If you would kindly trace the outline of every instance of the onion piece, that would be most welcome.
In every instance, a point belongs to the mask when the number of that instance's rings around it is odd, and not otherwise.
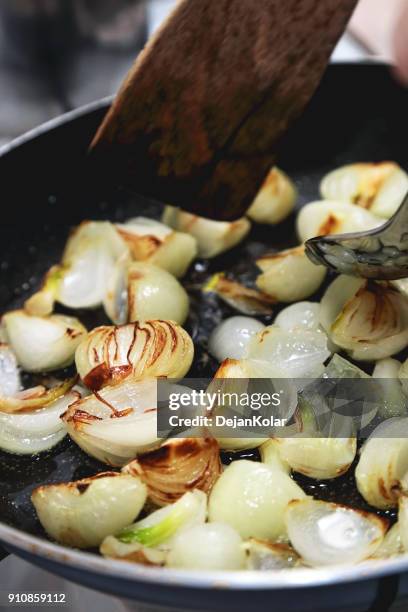
[[[130,376],[139,378],[154,377],[182,378],[188,371],[192,363],[194,352],[193,343],[188,333],[177,324],[171,321],[154,320],[143,322],[138,322],[116,327],[105,326],[94,329],[81,343],[76,350],[75,361],[78,372],[86,386],[95,391],[107,385],[115,384]]]
[[[408,496],[405,490],[399,498],[399,509],[398,518],[399,528],[402,547],[405,552],[408,552]]]
[[[286,474],[280,470],[273,469],[266,465],[244,460],[234,462],[227,467],[216,483],[210,495],[209,502],[209,521],[214,522],[220,522],[230,524],[244,538],[253,537],[257,538],[275,540],[285,535],[284,514],[288,503],[294,499],[302,499],[305,495],[301,488]]]
[[[245,563],[245,552],[242,545],[242,541],[237,532],[228,525],[219,523],[208,523],[193,527],[176,537],[167,558],[166,565],[172,568],[178,568],[215,571],[244,569]]]
[[[383,224],[382,219],[363,209],[344,202],[321,201],[308,204],[301,209],[297,218],[297,234],[301,242],[305,242],[311,238],[318,236],[355,232],[373,229]]]
[[[158,506],[165,506],[177,500],[188,491],[193,488],[209,493],[221,473],[221,464],[219,456],[219,447],[215,439],[209,438],[189,438],[184,439],[174,439],[167,441],[158,449],[142,455],[123,468],[124,473],[139,476],[148,488],[149,499]]]
[[[179,500],[174,503],[156,511],[136,523],[129,526],[124,529],[117,535],[117,539],[124,543],[133,543],[137,542],[149,548],[158,548],[161,550],[170,550],[176,535],[183,533],[190,528],[197,525],[204,524],[206,517],[207,496],[201,491],[194,490],[184,494]]]
[[[48,317],[39,317],[28,315],[24,310],[15,310],[5,314],[2,320],[8,336],[11,347],[17,358],[19,365],[28,372],[41,372],[50,371],[62,368],[72,363],[74,359],[75,350],[87,332],[84,326],[75,318],[62,315],[52,315]]]
[[[312,331],[323,331],[319,322],[320,304],[313,302],[299,302],[286,307],[279,313],[275,319],[274,324],[286,331],[291,331],[297,329],[302,329]]]
[[[16,357],[14,353],[8,345],[0,343],[0,396],[13,396],[21,390],[21,380]]]
[[[310,261],[305,252],[304,245],[298,247],[286,250],[270,255],[265,255],[256,261],[257,266],[261,269],[262,273],[257,277],[256,284],[261,291],[275,299],[276,301],[289,303],[299,301],[309,297],[318,290],[326,275],[327,269],[323,266],[316,265]]]
[[[42,386],[37,387],[20,392],[13,396],[0,396],[0,412],[10,414],[19,412],[36,410],[40,408],[44,408],[69,392],[74,386],[78,378],[76,377],[65,381],[58,385],[48,389]]]
[[[247,554],[247,569],[259,571],[272,571],[290,569],[300,565],[300,560],[298,555],[293,548],[286,544],[282,544],[251,538],[245,543],[245,547]]]
[[[377,380],[382,390],[382,396],[379,411],[384,418],[403,416],[407,415],[406,404],[406,398],[400,381],[398,377],[401,368],[401,364],[397,359],[386,358],[388,359],[379,360],[376,364],[373,372],[372,377]]]
[[[389,529],[380,545],[376,550],[372,556],[377,559],[377,558],[384,559],[393,557],[398,556],[404,552],[401,534],[401,527],[398,521]]]
[[[329,200],[345,201],[362,207],[381,217],[388,219],[396,212],[408,190],[408,176],[395,162],[383,162],[379,163],[357,163],[344,166],[333,171],[324,177],[320,187],[322,197]]]
[[[222,321],[212,332],[208,341],[209,350],[212,355],[221,362],[228,358],[240,359],[244,356],[251,338],[258,333],[265,329],[264,325],[255,319],[242,316],[235,316]]]
[[[122,529],[138,516],[146,500],[146,487],[139,479],[126,475],[111,472],[107,472],[75,482],[41,486],[34,490],[31,497],[41,523],[48,535],[60,543],[79,548],[88,548],[99,546],[106,536],[116,533]]]
[[[288,176],[282,171],[275,166],[269,173],[254,201],[247,212],[247,216],[252,220],[258,223],[262,223],[274,225],[281,222],[293,211],[297,197],[297,191],[294,185]]]
[[[80,394],[75,391],[71,391],[47,406],[22,414],[9,414],[0,410],[0,448],[4,451],[17,454],[32,455],[48,450],[61,441],[67,433],[64,423],[60,419],[61,415],[67,410],[68,406],[80,398]]]
[[[315,331],[299,330],[285,331],[276,326],[269,326],[252,339],[249,345],[246,359],[261,362],[268,362],[272,364],[276,372],[275,378],[307,378],[311,375],[315,375],[318,371],[322,372],[324,363],[330,355],[325,335]]]
[[[71,405],[63,418],[70,436],[86,453],[109,465],[121,467],[139,454],[158,447],[161,442],[157,437],[157,381],[153,379],[137,380],[129,379],[113,387],[106,387],[97,394],[89,396]]]
[[[398,372],[398,377],[400,382],[402,386],[403,391],[407,397],[408,395],[408,359],[404,361],[404,362],[401,366]]]
[[[165,564],[167,553],[159,550],[146,547],[136,542],[128,544],[129,543],[123,543],[113,536],[107,536],[103,541],[100,547],[100,552],[104,557],[124,561],[132,562],[144,565],[153,566],[162,566]]]
[[[145,261],[164,269],[177,278],[183,277],[197,254],[197,243],[194,237],[187,233],[177,232],[157,220],[141,217],[137,217],[129,220],[124,224],[116,224],[116,228],[120,235],[125,241],[130,249],[133,258],[137,261]]]
[[[276,441],[279,447],[279,453],[283,461],[287,463],[293,471],[300,473],[314,479],[321,480],[333,479],[342,475],[347,472],[354,460],[357,450],[357,443],[355,438],[329,438],[317,437],[309,438],[307,434],[299,434],[293,437],[281,438],[277,438]]]
[[[188,233],[196,239],[198,247],[198,255],[203,258],[212,258],[234,247],[243,240],[250,231],[251,225],[248,219],[242,218],[232,222],[215,221],[186,212],[178,208],[170,206],[166,206],[162,219],[163,223],[179,231]]]
[[[335,344],[345,349],[355,360],[379,360],[390,356],[400,351],[408,345],[408,299],[403,296],[386,283],[368,282],[363,280],[340,276],[330,285],[321,302],[321,323],[331,339]]]
[[[226,278],[225,273],[217,273],[204,285],[203,291],[207,293],[215,293],[227,304],[232,308],[245,315],[251,316],[272,315],[272,305],[276,303],[276,300],[258,290],[249,288],[236,281]]]
[[[374,514],[367,513],[336,504],[319,501],[308,498],[291,502],[286,512],[286,524],[290,541],[292,545],[307,565],[314,567],[340,565],[357,563],[371,556],[380,545],[387,529],[386,522]]]
[[[393,418],[380,424],[372,433],[362,448],[359,461],[355,471],[355,476],[358,490],[367,502],[376,508],[385,509],[396,507],[398,503],[399,491],[402,479],[408,470],[408,418]]]
[[[280,446],[278,440],[274,439],[269,439],[260,446],[259,450],[261,458],[262,463],[266,464],[271,468],[275,470],[280,470],[289,475],[291,470],[289,465],[282,457],[280,451]]]

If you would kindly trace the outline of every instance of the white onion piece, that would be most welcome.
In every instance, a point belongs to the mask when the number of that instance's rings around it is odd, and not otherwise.
[[[265,328],[264,325],[255,319],[242,316],[235,316],[223,321],[215,328],[210,336],[208,343],[210,353],[221,362],[228,358],[240,359],[244,356],[249,343],[252,337]]]
[[[179,324],[183,324],[187,317],[189,309],[189,299],[187,293],[175,277],[165,270],[153,265],[143,262],[135,262],[128,267],[128,322],[159,319],[174,321]]]
[[[253,317],[253,316],[272,315],[272,305],[276,303],[275,299],[256,289],[250,288],[236,281],[227,278],[224,273],[217,273],[209,279],[202,289],[205,292],[214,293],[227,304],[239,313]]]
[[[359,462],[355,471],[355,476],[358,489],[361,494],[368,503],[376,508],[385,509],[395,507],[398,503],[399,489],[401,481],[408,470],[408,418],[393,418],[380,424],[373,432],[362,448]]]
[[[107,558],[111,558],[123,561],[127,561],[150,566],[163,566],[167,556],[167,552],[146,547],[137,542],[131,543],[123,543],[113,536],[107,536],[103,541],[100,547],[100,553]]]
[[[405,348],[408,344],[408,299],[403,296],[387,284],[366,281],[349,277],[339,276],[330,286],[322,299],[321,306],[320,321],[327,334],[335,344],[347,350],[351,357],[357,360],[379,360],[390,356]]]
[[[305,252],[304,246],[300,246],[270,255],[266,255],[257,260],[257,266],[261,269],[262,273],[257,277],[256,284],[259,289],[277,301],[290,303],[299,301],[309,297],[318,290],[324,279],[327,271],[325,267],[316,265],[310,261]]]
[[[198,255],[203,258],[212,258],[234,247],[243,240],[250,231],[251,225],[248,219],[242,218],[232,222],[215,221],[189,213],[177,208],[171,206],[167,206],[163,214],[162,221],[176,230],[188,233],[196,239],[198,247]]]
[[[175,322],[162,320],[143,321],[121,326],[105,326],[96,328],[85,337],[76,350],[75,359],[77,370],[86,386],[95,391],[107,385],[119,382],[130,376],[138,378],[154,377],[181,378],[187,373],[193,360],[194,346],[189,334]]]
[[[386,530],[385,522],[375,515],[356,510],[335,504],[309,499],[291,502],[286,512],[286,522],[289,538],[292,545],[307,565],[314,567],[355,564],[371,556],[380,545]]]
[[[280,452],[280,448],[279,441],[275,439],[269,439],[260,446],[259,450],[261,458],[262,463],[266,464],[271,468],[275,470],[280,470],[287,474],[290,474],[291,469],[289,465],[283,458]]]
[[[403,391],[407,397],[408,395],[408,359],[404,361],[404,362],[401,366],[398,372],[398,377],[402,386]]]
[[[194,237],[189,234],[175,231],[157,220],[141,217],[137,217],[129,220],[124,224],[117,224],[116,229],[127,244],[135,260],[148,262],[166,270],[177,278],[183,277],[197,254],[197,243]]]
[[[299,330],[286,331],[276,326],[269,326],[250,341],[246,359],[271,363],[282,378],[306,378],[314,374],[319,370],[323,371],[323,364],[330,355],[327,345],[327,339],[324,334],[315,331]]]
[[[312,478],[320,480],[324,480],[336,478],[344,474],[350,467],[353,462],[356,455],[357,447],[356,439],[350,438],[331,438],[307,437],[307,435],[300,434],[294,437],[280,438],[276,439],[282,460],[288,464],[293,471],[298,472]]]
[[[8,414],[0,411],[0,448],[5,451],[17,454],[27,454],[31,455],[39,453],[49,449],[54,446],[64,438],[67,432],[64,424],[59,417],[67,410],[68,406],[74,402],[80,397],[77,392],[71,391],[46,407],[38,409],[29,413],[21,414]]]
[[[296,188],[288,176],[275,166],[269,173],[254,201],[247,212],[248,217],[255,222],[274,225],[281,222],[293,211],[297,195]]]
[[[280,470],[271,468],[267,465],[244,460],[238,460],[229,465],[216,483],[210,495],[209,502],[209,521],[214,522],[220,522],[230,524],[244,538],[253,537],[274,540],[286,534],[284,519],[285,510],[289,502],[294,499],[302,499],[305,495],[301,488],[286,474]]]
[[[386,358],[388,359],[379,360],[376,364],[373,372],[372,377],[376,379],[381,387],[383,393],[379,410],[380,414],[385,418],[401,416],[406,415],[406,398],[399,378],[398,378],[401,367],[401,363],[397,359]]]
[[[107,281],[106,288],[106,292],[103,301],[103,306],[106,314],[111,321],[117,325],[122,325],[128,322],[128,268],[131,260],[128,252],[117,260]]]
[[[186,531],[195,526],[204,524],[207,513],[207,496],[202,491],[194,490],[184,494],[178,501],[163,508],[157,510],[138,522],[127,527],[116,536],[121,542],[128,543],[132,543],[137,542],[149,548],[157,548],[160,550],[170,550],[176,538],[180,533],[184,535]]]
[[[323,198],[330,200],[345,201],[362,207],[381,217],[388,219],[396,212],[408,190],[408,176],[396,163],[390,162],[380,163],[357,163],[344,166],[333,171],[324,177],[320,189]]]
[[[275,319],[274,324],[286,331],[291,331],[295,329],[302,329],[312,331],[321,331],[319,320],[320,304],[313,302],[299,302],[286,307],[279,313]]]
[[[309,203],[301,209],[297,218],[297,233],[301,242],[305,242],[311,238],[318,236],[363,231],[376,228],[383,224],[383,220],[367,211],[354,205],[342,202],[322,201]]]
[[[0,344],[0,396],[10,396],[14,395],[21,390],[21,385],[20,376],[16,356],[7,344]]]
[[[401,534],[401,527],[399,521],[392,526],[386,534],[382,542],[373,554],[373,558],[377,558],[384,559],[393,557],[402,554],[404,551]]]
[[[405,491],[399,498],[399,512],[398,516],[399,520],[400,534],[402,545],[405,552],[408,552],[408,497]]]
[[[268,541],[264,541],[251,538],[244,544],[248,555],[247,562],[247,569],[259,571],[273,571],[293,568],[300,565],[299,555],[291,547],[286,544],[272,543]]]
[[[20,412],[27,412],[39,409],[48,406],[58,399],[62,397],[74,387],[77,376],[49,388],[42,385],[20,391],[12,396],[0,396],[0,412],[8,414],[12,414]]]
[[[72,439],[88,454],[107,464],[121,467],[139,454],[160,446],[160,441],[157,437],[157,381],[152,379],[138,380],[129,379],[113,387],[106,387],[96,395],[91,395],[71,405],[64,417],[68,432]]]
[[[87,333],[85,327],[75,318],[62,315],[52,315],[48,317],[39,317],[31,316],[22,310],[17,310],[4,314],[3,320],[12,349],[16,356],[19,364],[23,369],[29,372],[42,372],[55,370],[66,366],[72,363],[76,348]]]
[[[75,482],[41,486],[34,490],[31,498],[37,512],[40,522],[50,537],[63,544],[80,548],[87,548],[99,546],[106,536],[116,533],[134,520],[142,509],[146,499],[146,487],[139,479],[126,475],[108,472]]]
[[[178,536],[175,540],[168,555],[166,565],[172,568],[179,568],[199,570],[237,570],[244,569],[245,563],[245,552],[242,545],[242,541],[237,532],[228,525],[219,523],[209,523],[193,527]]]

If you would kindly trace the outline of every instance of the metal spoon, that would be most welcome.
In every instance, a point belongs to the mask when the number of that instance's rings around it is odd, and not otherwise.
[[[314,263],[325,266],[334,270],[338,273],[380,280],[394,280],[408,277],[408,193],[393,217],[382,226],[373,230],[362,232],[339,235],[316,237],[306,241],[306,252],[308,256]]]

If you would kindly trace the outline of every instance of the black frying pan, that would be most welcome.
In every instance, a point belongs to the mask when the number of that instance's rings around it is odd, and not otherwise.
[[[40,483],[79,479],[105,468],[89,458],[67,439],[53,451],[33,459],[0,454],[0,538],[6,548],[49,570],[91,587],[140,601],[203,609],[237,610],[254,604],[260,609],[288,610],[386,610],[395,598],[408,601],[408,559],[403,558],[374,566],[274,574],[232,573],[216,574],[161,570],[105,560],[93,554],[66,550],[47,541],[29,500],[31,490]],[[86,148],[110,102],[102,101],[53,121],[21,138],[0,152],[0,178],[2,221],[0,227],[0,310],[5,311],[18,306],[39,284],[42,274],[59,259],[69,229],[84,219],[122,219],[138,214],[159,215],[160,206],[111,187],[89,171],[86,164]],[[408,93],[394,82],[387,67],[379,65],[338,65],[331,66],[310,108],[288,136],[282,148],[279,164],[298,183],[301,205],[318,197],[318,182],[327,171],[346,162],[395,160],[408,170]],[[210,272],[233,268],[239,276],[250,279],[253,272],[248,261],[266,248],[282,248],[295,243],[293,217],[277,228],[255,227],[246,243],[231,253],[191,270],[186,282],[195,284]],[[202,300],[192,291],[193,309],[188,326],[195,340],[197,355],[194,375],[209,376],[216,366],[206,354],[206,339],[213,326],[230,311],[213,297]],[[349,476],[327,489],[321,488],[321,497],[364,506]],[[100,313],[82,313],[89,327],[104,321]],[[312,490],[313,483],[304,480],[301,485]]]

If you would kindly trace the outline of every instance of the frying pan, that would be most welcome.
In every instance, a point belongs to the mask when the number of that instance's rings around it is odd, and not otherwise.
[[[403,610],[408,599],[408,557],[351,567],[315,570],[295,570],[279,573],[199,573],[153,568],[106,560],[93,553],[70,550],[48,541],[41,529],[29,500],[30,491],[40,483],[77,479],[101,470],[102,466],[86,456],[66,439],[56,449],[36,458],[22,458],[0,453],[0,540],[6,549],[45,569],[92,588],[138,601],[184,609],[217,610],[263,609],[292,612],[303,610],[387,610],[396,599]],[[103,100],[50,122],[11,143],[0,151],[1,222],[0,229],[0,311],[18,306],[38,285],[42,275],[59,257],[70,227],[85,219],[121,219],[137,214],[158,214],[158,205],[111,187],[86,166],[86,147],[110,104],[110,100]],[[283,144],[279,163],[297,183],[301,195],[299,205],[318,198],[318,182],[325,172],[347,162],[392,159],[408,169],[408,93],[394,82],[387,66],[374,64],[331,65],[308,111],[293,128]],[[248,241],[236,250],[212,262],[207,268],[202,263],[191,272],[188,282],[200,280],[200,274],[241,265],[266,246],[280,248],[294,243],[293,217],[278,228],[260,227],[254,229]],[[193,296],[195,314],[189,323],[196,344],[198,367],[202,373],[209,363],[205,348],[205,338],[211,328],[227,312],[212,297],[201,301]],[[346,503],[355,495],[349,479],[336,483],[335,498]],[[84,317],[94,317],[90,324],[96,324],[99,315],[83,313]]]

